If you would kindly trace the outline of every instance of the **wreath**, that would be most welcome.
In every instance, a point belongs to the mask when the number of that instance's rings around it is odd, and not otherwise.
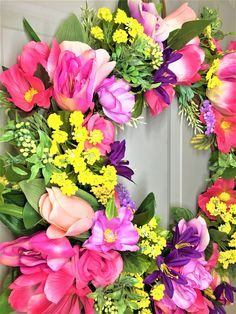
[[[235,187],[236,165],[236,42],[232,41],[225,52],[219,43],[227,34],[222,32],[220,19],[216,10],[204,7],[200,17],[185,3],[165,18],[165,3],[147,3],[140,0],[120,1],[114,13],[104,6],[96,12],[87,6],[82,11],[81,19],[72,13],[59,27],[50,45],[40,39],[27,20],[23,20],[24,28],[30,40],[24,47],[15,64],[9,68],[4,67],[0,77],[1,83],[0,102],[7,119],[0,141],[9,143],[8,152],[0,158],[0,220],[17,236],[15,240],[0,244],[0,264],[9,266],[0,297],[1,312],[5,314],[15,311],[35,314],[128,313],[226,313],[225,306],[233,303],[236,290],[231,284],[236,258],[236,192]],[[144,106],[155,117],[171,104],[175,94],[177,96],[180,114],[186,117],[195,134],[191,141],[194,147],[201,150],[212,149],[209,165],[210,174],[207,190],[198,197],[198,215],[184,208],[173,208],[170,230],[160,227],[160,218],[156,215],[154,194],[150,193],[138,207],[125,187],[117,178],[123,177],[131,181],[134,173],[125,157],[125,141],[115,141],[116,128],[140,123]]]

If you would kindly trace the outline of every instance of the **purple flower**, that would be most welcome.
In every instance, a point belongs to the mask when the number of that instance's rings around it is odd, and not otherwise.
[[[125,207],[131,209],[133,211],[135,211],[137,208],[135,203],[131,198],[131,196],[128,190],[127,190],[121,183],[116,186],[116,192],[117,192],[121,207]]]
[[[234,303],[234,293],[236,292],[236,288],[232,286],[226,282],[224,282],[217,286],[215,290],[214,289],[214,293],[216,297],[216,299],[222,301],[222,297],[224,300],[225,305],[227,302]]]
[[[157,256],[156,261],[157,266],[158,270],[147,276],[144,280],[144,284],[149,284],[153,283],[156,279],[160,279],[163,283],[165,286],[165,290],[167,295],[171,298],[173,297],[174,291],[173,282],[180,285],[185,285],[188,283],[184,276],[178,272],[171,268],[174,267],[180,267],[184,265],[185,265],[185,260],[177,257],[175,253],[173,251],[173,254],[169,254],[165,259],[161,256]]]
[[[206,135],[210,135],[210,134],[214,133],[214,129],[216,121],[214,111],[213,113],[212,106],[209,100],[204,100],[202,105],[200,109],[200,112],[203,114],[204,120],[206,124],[207,128],[205,132]]]
[[[215,305],[214,309],[209,308],[209,314],[219,314],[217,313],[222,314],[227,314],[223,306],[219,306]]]
[[[103,108],[104,114],[112,120],[120,124],[126,123],[130,120],[132,115],[131,112],[135,104],[135,97],[130,91],[131,87],[130,87],[129,83],[122,79],[117,80],[115,76],[105,79],[99,87],[97,91],[99,98],[99,100]]]
[[[116,141],[110,145],[111,149],[111,150],[109,154],[106,156],[108,157],[105,162],[105,165],[113,165],[116,169],[118,175],[126,178],[131,181],[133,180],[131,178],[134,173],[132,169],[127,166],[128,164],[129,166],[129,161],[127,161],[123,160],[123,159],[125,155],[126,145],[125,140],[121,141]]]
[[[92,234],[83,246],[91,250],[105,252],[112,250],[125,251],[136,251],[140,249],[137,245],[139,238],[138,232],[132,223],[133,215],[130,209],[124,207],[120,207],[118,211],[119,213],[118,217],[112,218],[110,221],[106,216],[104,210],[100,210],[95,213],[95,217],[94,224],[92,228]]]

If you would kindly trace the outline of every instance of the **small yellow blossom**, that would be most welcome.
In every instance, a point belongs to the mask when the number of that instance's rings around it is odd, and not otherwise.
[[[224,223],[226,224],[221,224],[218,228],[219,231],[224,232],[228,234],[229,234],[231,230],[231,226],[229,222]]]
[[[228,211],[232,214],[236,215],[236,204],[231,204],[229,207],[230,211]]]
[[[132,18],[128,18],[128,22],[127,20],[126,26],[128,27],[128,33],[133,39],[137,37],[138,35],[142,35],[144,32],[144,28],[136,19]]]
[[[68,138],[68,134],[64,131],[59,130],[55,130],[52,135],[52,137],[55,142],[59,144],[62,144],[66,142]]]
[[[208,82],[208,86],[207,84],[208,89],[212,89],[213,88],[221,85],[222,84],[218,77],[214,75],[215,73],[218,69],[220,65],[220,61],[218,58],[214,60],[211,66],[206,75],[206,79]]]
[[[223,192],[219,195],[219,199],[223,202],[228,202],[230,199],[230,194],[226,192]]]
[[[99,149],[96,148],[96,147],[92,147],[94,148],[88,149],[84,154],[84,158],[88,161],[86,162],[90,165],[93,165],[95,162],[99,160],[101,155]]]
[[[162,299],[163,299],[164,295],[165,288],[164,284],[158,284],[160,285],[156,285],[152,288],[151,292],[151,296],[152,296],[154,300],[159,301]]]
[[[101,130],[97,129],[93,129],[95,130],[90,131],[89,136],[89,143],[93,145],[100,144],[104,138],[104,136]]]
[[[98,26],[94,26],[96,27],[92,27],[91,30],[91,34],[95,39],[102,40],[104,39],[104,33],[102,29]]]
[[[61,187],[61,189],[62,193],[68,196],[76,195],[74,194],[77,192],[78,188],[71,180],[67,179],[67,181],[66,179]]]
[[[4,185],[4,186],[8,185],[9,181],[7,180],[5,176],[0,176],[0,184]]]
[[[61,119],[60,115],[59,115],[55,113],[51,114],[50,114],[47,120],[48,126],[53,129],[56,130],[58,130],[60,127],[61,125],[62,127],[63,123]]]
[[[80,128],[76,128],[72,134],[73,136],[72,138],[78,143],[82,142],[83,144],[88,138],[88,132],[86,128],[87,127],[78,127]]]
[[[224,212],[220,214],[220,218],[221,217],[223,221],[227,223],[227,222],[231,222],[232,218],[232,216],[230,212]]]
[[[99,8],[98,11],[97,15],[99,19],[104,20],[108,22],[111,22],[112,20],[112,14],[109,8],[103,7],[101,8]]]
[[[127,43],[128,39],[128,33],[127,35],[126,31],[119,29],[115,31],[112,38],[113,38],[113,41],[119,44],[120,43]]]
[[[128,21],[128,19],[127,15],[125,11],[118,8],[117,11],[116,15],[114,19],[114,22],[117,24],[126,24]]]
[[[235,264],[236,262],[236,250],[227,250],[229,251],[221,252],[220,251],[220,255],[218,261],[222,264],[224,269],[228,269],[229,265],[231,264]]]
[[[54,139],[51,144],[50,150],[50,154],[55,155],[59,152],[57,143]]]
[[[59,155],[55,156],[52,163],[57,167],[59,168],[64,167],[66,167],[68,164],[66,159],[66,155],[62,154],[64,155]]]
[[[52,173],[50,181],[50,183],[57,184],[59,186],[61,186],[65,184],[65,182],[68,178],[67,174],[64,172],[56,172]]]
[[[215,51],[216,47],[216,46],[213,39],[212,34],[212,30],[211,25],[208,25],[205,30],[204,33],[208,40],[209,45],[211,50],[214,51]]]
[[[103,185],[98,185],[100,186],[94,186],[91,188],[91,192],[93,193],[100,203],[104,205],[105,206],[114,194],[114,190],[111,190],[107,188]]]
[[[74,111],[74,112],[70,114],[70,118],[69,120],[71,125],[76,127],[77,128],[81,127],[84,120],[84,117],[81,111]]]

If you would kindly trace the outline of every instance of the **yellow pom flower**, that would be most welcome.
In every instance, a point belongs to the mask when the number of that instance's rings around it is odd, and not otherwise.
[[[115,31],[112,38],[113,38],[113,41],[119,44],[120,43],[127,43],[128,39],[128,34],[123,30],[119,29]]]
[[[99,8],[98,11],[97,15],[99,19],[104,20],[108,22],[111,22],[112,20],[112,14],[109,8],[103,7],[101,8]]]
[[[76,159],[74,163],[73,161],[74,172],[77,173],[81,173],[85,171],[86,169],[86,164],[84,160],[84,158],[80,157]]]
[[[219,231],[224,232],[228,234],[229,234],[231,230],[231,226],[229,222],[224,223],[226,224],[221,224],[218,228]]]
[[[80,128],[76,128],[72,134],[73,136],[72,138],[78,143],[82,142],[83,144],[88,138],[88,132],[86,128],[87,127],[78,127]]]
[[[117,11],[116,15],[114,19],[114,22],[117,24],[126,24],[128,21],[128,19],[127,15],[125,11],[118,8]]]
[[[61,168],[62,167],[66,167],[68,164],[66,159],[66,155],[64,154],[62,155],[58,155],[54,157],[53,164],[57,167]]]
[[[50,181],[50,183],[54,184],[58,184],[56,185],[60,186],[64,185],[65,182],[68,178],[67,174],[64,172],[55,172],[53,173],[52,173]]]
[[[88,161],[86,162],[90,165],[93,165],[95,162],[99,160],[101,155],[100,156],[100,152],[99,149],[98,149],[94,147],[95,148],[88,149],[84,154],[84,158]]]
[[[5,176],[0,176],[0,184],[2,184],[4,186],[8,185],[9,181],[7,180]]]
[[[95,130],[90,131],[89,136],[89,143],[93,145],[100,144],[104,138],[104,136],[101,130],[97,129],[93,129]]]
[[[137,282],[134,286],[135,288],[142,289],[144,288],[143,278],[138,274],[134,274],[134,278],[138,281]]]
[[[128,28],[128,33],[132,38],[136,38],[136,36],[141,35],[144,33],[144,28],[136,19],[132,18],[128,18],[128,20],[126,24]]]
[[[229,212],[232,214],[236,215],[236,204],[232,204],[229,206],[230,210]]]
[[[91,188],[91,192],[93,193],[100,203],[104,205],[105,206],[114,194],[114,190],[111,190],[107,188],[103,185],[98,185],[100,186],[94,186]]]
[[[50,114],[47,120],[47,123],[49,127],[55,130],[58,130],[60,127],[61,125],[62,127],[63,123],[60,116],[58,114],[54,113],[52,114]]]
[[[103,40],[104,38],[104,33],[102,29],[98,26],[94,26],[96,27],[92,27],[91,30],[91,35],[95,38],[99,40]]]
[[[219,199],[223,202],[228,202],[230,199],[230,194],[226,192],[223,192],[219,195]]]
[[[221,252],[220,253],[219,260],[218,260],[222,265],[223,263],[223,268],[226,269],[228,268],[230,264],[235,264],[236,262],[236,250],[227,250],[229,251]]]
[[[77,128],[81,127],[84,120],[84,117],[81,111],[74,111],[74,112],[70,114],[70,119],[69,119],[71,126],[75,126]]]
[[[59,152],[57,143],[54,139],[51,144],[50,150],[50,154],[55,155],[58,153],[59,153]]]
[[[54,131],[52,135],[53,140],[57,143],[60,144],[62,144],[66,142],[68,138],[68,134],[64,131],[58,130],[58,129]]]
[[[165,288],[164,284],[158,284],[160,285],[156,285],[152,288],[151,292],[151,296],[152,296],[154,300],[159,301],[162,299],[163,299],[164,295]]]
[[[62,193],[68,196],[73,196],[77,192],[78,188],[71,180],[67,179],[66,181],[65,179],[63,186],[62,184],[61,189]]]
[[[225,213],[221,213],[220,216],[221,217],[223,221],[227,223],[227,222],[231,222],[232,218],[232,216],[230,212],[223,212]]]

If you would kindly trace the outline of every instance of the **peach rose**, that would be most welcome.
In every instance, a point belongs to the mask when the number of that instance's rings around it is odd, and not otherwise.
[[[75,236],[80,234],[90,229],[93,222],[94,212],[91,206],[87,202],[80,198],[75,196],[70,197],[63,195],[59,188],[55,187],[47,188],[47,193],[42,195],[39,201],[39,207],[41,216],[47,221],[51,224],[48,228],[46,233],[49,238],[60,238],[66,236]]]

